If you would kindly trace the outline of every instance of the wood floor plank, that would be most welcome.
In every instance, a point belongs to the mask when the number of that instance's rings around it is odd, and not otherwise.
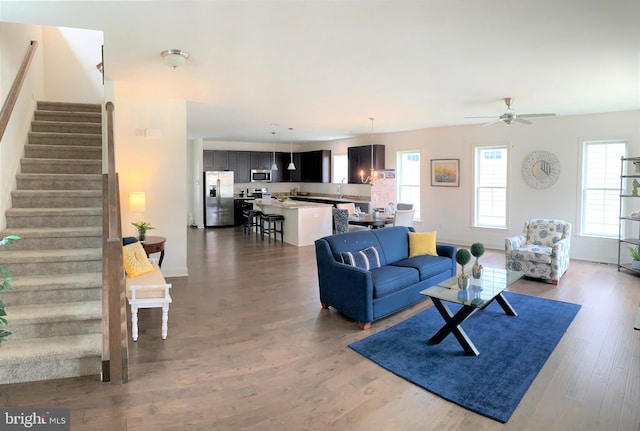
[[[361,331],[354,322],[332,309],[324,310],[320,308],[314,248],[263,242],[254,236],[244,235],[241,228],[188,230],[188,255],[189,277],[169,279],[173,286],[168,339],[160,339],[161,315],[157,309],[140,311],[140,337],[137,343],[130,342],[130,382],[119,387],[104,384],[94,377],[0,386],[0,405],[11,407],[42,406],[71,408],[72,430],[119,430],[373,430],[396,431],[455,430],[464,431],[535,430],[604,430],[636,431],[640,422],[640,332],[632,329],[640,300],[640,277],[617,271],[615,266],[574,260],[558,286],[527,279],[520,280],[510,288],[512,292],[581,304],[582,308],[507,423],[502,424],[459,407],[392,374],[350,349],[347,345],[396,324],[432,306],[428,299],[373,324],[369,331]],[[486,266],[504,267],[504,252],[489,249],[480,261]]]

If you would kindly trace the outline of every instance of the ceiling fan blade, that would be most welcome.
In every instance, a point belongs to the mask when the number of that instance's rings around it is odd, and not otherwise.
[[[521,118],[526,118],[545,117],[553,116],[557,115],[554,113],[538,113],[536,114],[518,114],[518,117]]]
[[[503,120],[501,119],[497,119],[492,121],[491,121],[482,125],[482,127],[484,127],[497,123],[503,122]]]
[[[519,116],[512,121],[515,121],[524,124],[530,125],[533,124],[532,122],[524,119],[520,118],[520,116]]]

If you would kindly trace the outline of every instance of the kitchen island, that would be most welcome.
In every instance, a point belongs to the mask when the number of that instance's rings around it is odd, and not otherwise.
[[[253,206],[266,214],[276,214],[283,215],[285,219],[283,225],[283,236],[284,242],[296,246],[302,246],[313,245],[315,240],[333,234],[332,205],[312,202],[307,202],[287,200],[282,202],[272,198],[269,203],[265,203],[260,199],[256,199]]]

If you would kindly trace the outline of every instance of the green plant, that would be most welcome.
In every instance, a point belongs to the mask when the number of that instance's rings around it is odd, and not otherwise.
[[[5,305],[1,298],[1,291],[10,289],[11,285],[11,275],[10,271],[5,268],[0,266],[0,327],[7,325],[6,313],[5,309]],[[19,236],[12,235],[4,238],[0,241],[0,246],[6,245],[11,243],[20,239]],[[10,332],[0,329],[0,345],[7,336],[11,334]]]
[[[154,228],[150,223],[151,222],[142,221],[138,222],[132,222],[132,224],[139,232],[143,233]]]
[[[477,266],[478,262],[478,258],[482,256],[485,252],[485,248],[483,244],[478,242],[472,244],[470,248],[470,252],[475,258],[475,263]]]
[[[144,221],[139,221],[141,222],[132,222],[132,225],[135,226],[138,231],[138,239],[142,242],[146,240],[146,233],[149,229],[150,230],[155,228],[148,222]]]
[[[640,246],[636,246],[638,247],[628,247],[629,253],[632,259],[632,260],[636,260],[640,261]]]
[[[466,249],[459,249],[456,253],[455,258],[457,263],[460,264],[461,268],[461,276],[465,277],[464,266],[466,265],[470,262],[471,258],[471,253]]]

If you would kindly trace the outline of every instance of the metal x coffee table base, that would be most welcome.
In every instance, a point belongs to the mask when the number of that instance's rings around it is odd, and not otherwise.
[[[439,344],[452,332],[464,350],[466,354],[476,356],[480,354],[478,350],[460,325],[469,317],[477,311],[483,309],[490,304],[493,300],[487,302],[480,308],[467,305],[462,305],[460,309],[454,315],[446,304],[439,299],[434,297],[430,297],[435,306],[445,321],[445,325],[432,336],[428,341],[429,344]],[[512,316],[517,316],[516,312],[511,305],[500,292],[494,299],[497,301],[507,315]]]

